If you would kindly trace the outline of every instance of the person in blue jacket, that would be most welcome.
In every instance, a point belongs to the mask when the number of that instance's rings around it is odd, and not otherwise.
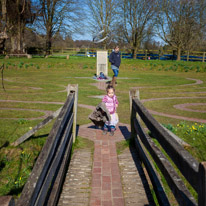
[[[112,52],[109,57],[109,61],[111,62],[111,69],[112,69],[114,73],[111,83],[114,88],[116,80],[116,79],[118,75],[119,71],[119,69],[121,62],[121,55],[119,51],[119,47],[117,46],[115,46],[114,50]]]

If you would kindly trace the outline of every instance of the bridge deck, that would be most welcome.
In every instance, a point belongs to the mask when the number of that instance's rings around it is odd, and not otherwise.
[[[109,205],[116,205],[120,206],[124,205],[128,206],[149,205],[152,201],[151,195],[149,189],[145,176],[137,155],[134,150],[134,148],[128,148],[121,154],[117,156],[116,147],[116,142],[127,139],[131,136],[126,125],[119,123],[114,136],[102,135],[102,131],[94,128],[92,124],[84,125],[80,127],[78,135],[82,137],[87,138],[94,141],[94,150],[93,159],[90,150],[80,150],[74,153],[70,165],[59,202],[58,206],[73,205],[77,206],[82,205],[100,206]]]

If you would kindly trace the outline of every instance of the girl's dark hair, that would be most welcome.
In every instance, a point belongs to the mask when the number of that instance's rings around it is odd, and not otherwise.
[[[119,46],[117,45],[115,45],[114,49],[119,48]]]
[[[107,93],[109,89],[113,89],[115,93],[115,89],[112,85],[108,85],[106,89]]]

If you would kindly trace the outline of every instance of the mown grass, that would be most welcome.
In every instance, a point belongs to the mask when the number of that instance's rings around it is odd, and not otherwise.
[[[55,111],[65,102],[67,96],[66,91],[67,84],[78,84],[79,88],[78,103],[83,104],[96,106],[101,100],[97,98],[92,98],[89,96],[104,95],[105,91],[99,90],[92,84],[97,82],[91,78],[96,72],[96,58],[72,57],[68,60],[63,58],[35,58],[31,59],[21,58],[1,59],[1,64],[5,63],[4,76],[4,85],[6,92],[0,87],[0,100],[16,100],[16,102],[6,102],[0,101],[0,108],[32,109]],[[133,79],[118,79],[118,84],[116,88],[116,92],[120,104],[118,108],[119,117],[121,122],[129,124],[130,120],[129,101],[129,89],[134,88],[138,88],[140,92],[140,98],[141,100],[171,97],[175,99],[148,101],[143,104],[148,108],[159,112],[193,118],[206,119],[205,113],[197,112],[183,111],[173,108],[173,104],[196,103],[205,103],[206,81],[205,63],[198,62],[181,62],[179,63],[171,61],[148,61],[123,59],[120,69],[119,77],[127,77]],[[40,117],[42,113],[31,111],[4,110],[0,109],[0,118],[19,118],[17,119],[0,119],[0,195],[7,195],[9,194],[18,196],[20,192],[51,129],[54,121],[49,124],[40,130],[31,138],[17,147],[13,147],[9,144],[17,139],[42,120],[28,120],[25,118],[34,117]],[[196,133],[189,136],[179,133],[178,135],[191,145],[194,149],[191,153],[200,161],[206,160],[206,153],[204,149],[206,144],[204,135],[201,135],[193,141],[193,137]],[[92,112],[90,110],[78,107],[78,111],[77,124],[81,125],[89,123],[88,115]],[[170,124],[174,127],[182,121],[182,120],[156,115],[153,116],[162,124]],[[198,79],[204,82],[201,84],[194,84],[196,81],[192,79]],[[190,126],[196,123],[194,122],[185,121],[186,124]],[[129,143],[120,144],[120,148],[125,148]],[[196,107],[194,106],[190,108],[205,110],[204,107]],[[176,99],[174,97],[191,97],[186,99]],[[112,76],[112,72],[109,68],[109,76]],[[87,78],[74,78],[76,77],[89,77]],[[200,143],[203,146],[199,147]]]

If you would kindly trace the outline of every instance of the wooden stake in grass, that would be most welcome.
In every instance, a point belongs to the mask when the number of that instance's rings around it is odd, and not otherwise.
[[[30,137],[37,131],[50,122],[52,121],[50,120],[52,120],[58,116],[62,108],[62,107],[60,108],[51,115],[50,115],[37,125],[33,128],[18,139],[14,142],[10,144],[13,146],[17,146],[26,140]]]
[[[5,64],[3,64],[0,69],[1,69],[2,82],[2,86],[4,90],[5,92],[6,90],[5,89],[3,79],[4,81],[3,77],[4,65]]]

